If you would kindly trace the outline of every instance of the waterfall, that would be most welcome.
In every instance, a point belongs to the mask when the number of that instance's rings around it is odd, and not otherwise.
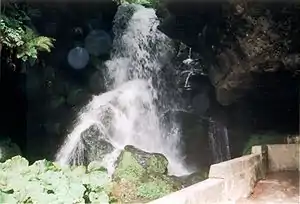
[[[101,161],[111,174],[114,169],[114,164],[121,150],[127,145],[131,145],[148,152],[162,153],[166,156],[169,162],[169,174],[178,175],[184,175],[190,173],[184,163],[180,148],[180,130],[178,125],[171,119],[167,121],[162,120],[164,113],[177,108],[177,98],[174,89],[166,84],[164,77],[162,68],[169,62],[175,53],[172,41],[157,29],[159,22],[153,9],[145,8],[142,6],[131,4],[124,4],[119,7],[115,17],[113,30],[115,37],[113,44],[113,51],[110,60],[106,62],[105,79],[107,92],[94,97],[80,113],[77,121],[72,132],[67,137],[64,144],[58,152],[56,156],[56,161],[61,164],[69,164],[74,165],[95,160]]]
[[[215,121],[210,118],[209,121],[209,128],[208,133],[211,151],[212,151],[213,159],[213,163],[218,163],[231,159],[229,141],[227,128],[223,125]]]

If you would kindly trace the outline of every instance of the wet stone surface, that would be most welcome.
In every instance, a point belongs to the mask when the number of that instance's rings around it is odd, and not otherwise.
[[[257,183],[253,193],[250,197],[246,199],[242,199],[237,202],[237,204],[258,204],[262,203],[267,204],[267,203],[274,204],[280,203],[289,204],[295,204],[300,202],[299,181],[299,171],[284,171],[282,172],[276,172],[268,174],[265,180],[262,180]]]

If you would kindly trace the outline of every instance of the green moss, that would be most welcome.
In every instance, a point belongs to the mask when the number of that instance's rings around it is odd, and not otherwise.
[[[157,154],[154,156],[149,158],[147,162],[147,166],[148,166],[147,170],[150,172],[160,173],[163,174],[167,172],[168,160],[162,155]]]
[[[118,159],[116,169],[113,176],[113,185],[112,196],[117,198],[121,203],[136,203],[147,202],[154,199],[158,198],[175,191],[181,188],[181,184],[177,182],[171,177],[166,175],[167,171],[168,161],[164,155],[155,153],[148,153],[133,147],[134,146],[126,146]]]
[[[119,162],[118,166],[115,171],[114,176],[115,179],[125,179],[131,181],[136,181],[140,179],[146,172],[146,171],[135,159],[132,153],[127,151],[123,151],[121,155],[120,154]]]
[[[174,191],[173,186],[168,183],[167,181],[159,179],[156,179],[151,181],[143,183],[140,184],[137,189],[137,195],[142,198],[146,198],[150,200],[156,199],[161,197]]]
[[[172,177],[163,174],[155,173],[157,174],[151,173],[153,174],[149,174],[145,179],[144,177],[144,181],[137,186],[137,193],[138,197],[144,200],[147,199],[147,200],[151,200],[159,198],[178,190],[181,189],[181,183]]]

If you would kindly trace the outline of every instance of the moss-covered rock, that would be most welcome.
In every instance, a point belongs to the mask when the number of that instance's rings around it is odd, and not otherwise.
[[[116,164],[116,169],[113,175],[113,187],[112,194],[122,203],[146,202],[150,200],[156,199],[174,191],[179,190],[181,186],[180,182],[167,175],[167,170],[168,162],[166,158],[162,154],[152,153],[148,153],[138,149],[132,146],[126,146],[120,155]]]
[[[155,174],[151,174],[145,178],[139,185],[137,188],[137,195],[141,198],[145,200],[151,200],[156,199],[165,195],[173,192],[177,190],[182,186],[179,185],[181,184],[176,182],[173,178],[166,175]]]

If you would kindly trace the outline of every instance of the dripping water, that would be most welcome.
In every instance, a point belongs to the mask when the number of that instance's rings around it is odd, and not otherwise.
[[[230,148],[229,143],[228,132],[227,127],[223,125],[209,118],[209,124],[208,137],[209,135],[210,148],[212,152],[213,158],[213,163],[219,163],[231,159]]]

